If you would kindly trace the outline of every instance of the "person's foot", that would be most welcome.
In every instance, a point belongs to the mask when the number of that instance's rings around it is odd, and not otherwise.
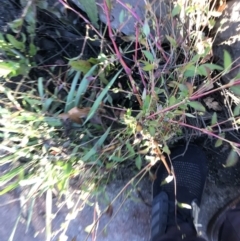
[[[187,222],[193,226],[193,210],[192,206],[194,201],[195,206],[200,206],[201,199],[207,174],[206,157],[205,153],[198,146],[190,145],[185,153],[185,147],[179,147],[172,150],[170,158],[171,158],[176,179],[176,198],[175,195],[175,181],[173,180],[169,183],[163,184],[168,176],[169,176],[163,164],[160,165],[156,172],[156,178],[153,184],[152,220],[151,225],[152,237],[151,241],[154,241],[167,232],[168,228]],[[169,167],[171,167],[170,161],[167,160]],[[177,200],[177,211],[175,204]]]

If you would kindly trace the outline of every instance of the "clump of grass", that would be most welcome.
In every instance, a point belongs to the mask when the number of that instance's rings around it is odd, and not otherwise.
[[[131,162],[133,177],[128,184],[150,172],[151,167],[159,161],[164,163],[170,175],[174,174],[171,169],[165,162],[165,156],[170,154],[171,145],[180,140],[189,140],[196,135],[206,135],[215,139],[217,148],[225,141],[233,147],[225,166],[235,165],[240,153],[240,144],[226,139],[224,132],[237,131],[239,127],[239,112],[238,99],[240,82],[238,76],[227,84],[221,84],[220,77],[231,70],[232,62],[230,55],[224,52],[224,67],[211,62],[212,41],[204,32],[207,25],[211,29],[214,22],[211,14],[212,10],[208,4],[200,7],[192,0],[188,6],[175,5],[167,17],[172,32],[164,36],[158,31],[160,23],[153,8],[153,4],[147,3],[146,19],[142,20],[137,16],[129,5],[122,4],[127,12],[138,21],[135,37],[123,36],[121,48],[116,40],[115,32],[111,26],[109,1],[104,1],[103,8],[107,17],[107,26],[99,31],[85,18],[80,13],[79,15],[95,32],[100,40],[105,44],[106,34],[110,37],[111,43],[107,43],[107,51],[102,48],[97,58],[82,59],[82,53],[69,61],[66,69],[58,71],[56,65],[47,70],[48,75],[40,75],[33,81],[29,74],[33,67],[38,67],[33,58],[38,51],[34,41],[37,21],[36,15],[38,7],[47,12],[47,1],[36,2],[30,1],[25,4],[22,16],[10,24],[13,35],[0,36],[2,49],[4,55],[0,67],[5,72],[1,72],[0,90],[2,97],[0,110],[1,120],[0,124],[2,157],[0,162],[7,169],[0,179],[1,195],[20,186],[30,190],[25,202],[33,200],[40,195],[46,194],[47,211],[46,220],[47,227],[46,231],[47,239],[50,240],[51,232],[50,224],[51,220],[52,193],[67,197],[70,180],[81,177],[81,193],[88,197],[110,180],[111,175],[122,165]],[[222,106],[220,101],[211,108],[204,101],[205,97],[223,92],[231,100],[227,108],[227,117],[218,112],[216,105]],[[12,76],[21,79],[15,90],[6,84],[12,81]],[[91,37],[86,34],[83,47]],[[64,2],[59,1],[69,9],[77,12]],[[119,13],[120,22],[124,23],[123,14]],[[23,27],[27,28],[28,38],[23,32]],[[230,128],[223,128],[224,123],[229,123]],[[114,100],[114,96],[120,95],[119,99]],[[210,117],[205,118],[206,113],[210,113]],[[31,86],[27,85],[30,79]],[[52,84],[51,90],[48,83]],[[60,83],[55,79],[61,79]],[[90,230],[94,230],[94,224]]]

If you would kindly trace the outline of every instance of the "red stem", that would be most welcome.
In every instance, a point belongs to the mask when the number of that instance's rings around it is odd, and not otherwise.
[[[116,1],[131,13],[134,17],[142,26],[144,25],[142,21],[138,15],[129,7],[123,3],[119,0],[116,0]],[[167,61],[168,59],[165,54],[163,49],[162,48],[158,43],[157,41],[154,41],[154,38],[150,32],[150,35],[149,35],[151,38],[155,43],[157,47],[160,51],[165,60]]]
[[[131,69],[127,66],[122,57],[121,53],[119,51],[115,41],[114,42],[113,36],[114,36],[112,32],[110,20],[108,5],[107,6],[106,0],[104,2],[104,10],[106,14],[107,19],[107,23],[109,35],[110,38],[114,47],[115,52],[121,64],[129,78],[131,84],[133,89],[134,94],[136,94],[136,97],[140,105],[141,106],[142,106],[142,102],[140,98],[137,90],[135,86],[134,81],[131,75]]]
[[[232,142],[224,138],[209,131],[205,129],[203,129],[193,126],[190,125],[182,122],[178,122],[173,120],[169,120],[170,123],[172,123],[182,126],[188,127],[199,131],[205,134],[209,135],[226,142],[230,144],[230,145],[234,145],[235,146],[240,147],[240,144],[235,142]]]

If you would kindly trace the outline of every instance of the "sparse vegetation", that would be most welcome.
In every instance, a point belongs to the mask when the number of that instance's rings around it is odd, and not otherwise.
[[[18,187],[30,189],[26,202],[31,201],[39,195],[46,194],[46,200],[51,207],[52,193],[68,196],[69,188],[69,181],[77,177],[81,179],[81,190],[84,195],[90,196],[110,181],[115,172],[124,165],[131,165],[133,178],[148,174],[154,179],[151,167],[161,160],[164,164],[165,156],[170,154],[170,147],[179,142],[186,141],[205,135],[215,141],[215,146],[219,148],[224,141],[233,147],[225,166],[233,166],[240,156],[240,144],[227,138],[226,132],[236,136],[240,123],[239,97],[240,93],[240,75],[225,84],[221,82],[221,77],[232,70],[232,59],[228,52],[224,53],[223,67],[214,61],[211,54],[212,38],[210,31],[214,24],[214,5],[206,4],[200,5],[194,1],[188,1],[189,6],[183,6],[179,3],[171,6],[172,10],[168,17],[169,33],[164,36],[158,31],[160,25],[150,2],[146,6],[146,19],[141,20],[134,13],[130,5],[124,5],[125,11],[119,13],[119,21],[124,24],[127,15],[133,15],[137,22],[135,36],[119,36],[117,31],[111,28],[110,9],[110,1],[105,0],[102,6],[107,18],[107,26],[98,21],[95,11],[89,17],[94,23],[89,22],[86,16],[77,9],[60,0],[61,8],[57,8],[46,0],[33,1],[21,0],[22,15],[9,24],[8,33],[0,33],[0,88],[1,96],[0,113],[1,157],[0,164],[6,167],[4,174],[0,177],[1,195]],[[81,46],[70,52],[66,43],[74,36],[81,36]],[[53,56],[51,49],[40,54],[45,48],[39,44],[41,40],[45,47],[53,43],[62,49],[60,55]],[[46,211],[47,239],[51,238],[51,209]],[[79,24],[84,24],[85,36],[69,19],[73,17],[78,18]],[[51,18],[53,23],[41,24],[44,18]],[[41,37],[41,28],[47,32]],[[166,166],[170,175],[172,168]],[[47,42],[50,33],[51,41]]]

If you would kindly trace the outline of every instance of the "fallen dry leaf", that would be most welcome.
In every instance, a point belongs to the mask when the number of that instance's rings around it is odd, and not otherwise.
[[[64,121],[68,119],[69,119],[74,122],[80,124],[82,123],[82,119],[87,117],[90,110],[90,107],[82,108],[75,107],[73,108],[66,113],[59,114],[59,118],[64,120]]]
[[[206,104],[209,109],[212,109],[216,111],[221,111],[222,109],[222,108],[217,101],[214,101],[214,98],[210,97],[208,97],[204,99],[205,104]]]

